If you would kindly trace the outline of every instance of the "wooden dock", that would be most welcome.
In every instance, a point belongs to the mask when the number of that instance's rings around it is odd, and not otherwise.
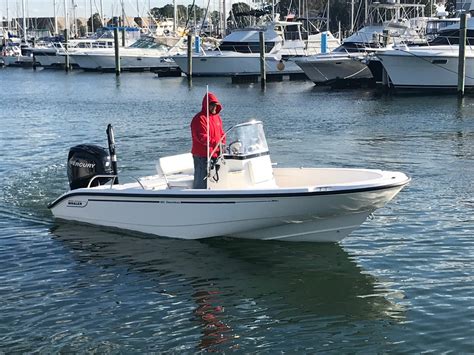
[[[300,80],[309,80],[304,73],[280,74],[270,74],[266,73],[266,82],[281,82],[285,80],[293,81]],[[260,74],[236,74],[231,76],[232,85],[233,84],[254,83],[258,83],[260,80]]]

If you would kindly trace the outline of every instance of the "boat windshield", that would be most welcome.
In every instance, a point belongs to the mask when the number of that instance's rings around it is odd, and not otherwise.
[[[166,46],[160,43],[157,43],[153,37],[142,37],[135,42],[129,47],[132,48],[138,48],[155,49],[166,50],[167,48]]]
[[[244,156],[264,153],[268,152],[268,147],[265,136],[262,122],[258,121],[252,121],[234,126],[226,135],[227,149],[227,155],[234,156]]]

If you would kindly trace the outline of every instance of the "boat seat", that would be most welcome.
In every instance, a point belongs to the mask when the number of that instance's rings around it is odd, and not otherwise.
[[[174,179],[174,177],[171,181],[167,179],[173,175],[181,174],[194,175],[194,165],[193,158],[191,153],[186,153],[177,155],[164,157],[160,158],[156,166],[157,172],[159,175],[163,175],[168,186],[168,188],[178,187],[189,187],[189,179]],[[191,188],[192,186],[192,179],[191,181]]]
[[[157,167],[157,172],[164,175],[183,174],[194,174],[194,165],[193,158],[191,153],[181,154],[177,155],[164,157],[160,158]]]

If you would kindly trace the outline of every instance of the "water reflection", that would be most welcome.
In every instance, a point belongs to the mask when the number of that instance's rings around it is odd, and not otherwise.
[[[300,340],[305,335],[314,337],[314,330],[323,328],[328,331],[341,332],[341,322],[350,326],[351,322],[364,322],[368,320],[397,322],[406,316],[402,306],[390,301],[386,296],[390,291],[380,282],[363,271],[338,244],[283,243],[226,239],[222,238],[197,241],[186,241],[161,238],[148,238],[141,235],[102,230],[94,227],[66,224],[59,224],[51,230],[52,234],[71,251],[77,263],[91,264],[109,274],[126,268],[128,274],[135,274],[162,288],[159,293],[173,298],[177,308],[190,303],[188,312],[181,313],[175,323],[193,321],[186,327],[192,334],[196,325],[199,330],[199,340],[195,341],[194,348],[210,350],[237,349],[251,339],[275,337],[284,345],[288,330],[298,323]],[[155,295],[143,290],[144,303],[155,301]],[[162,303],[165,310],[170,305]]]

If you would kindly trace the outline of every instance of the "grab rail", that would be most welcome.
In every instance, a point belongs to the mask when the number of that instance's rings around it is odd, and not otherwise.
[[[92,177],[88,184],[87,188],[91,188],[90,187],[93,181],[97,178],[111,178],[110,184],[110,188],[112,188],[115,181],[118,176],[119,175],[97,175],[93,177]],[[135,181],[136,180],[142,189],[145,190],[145,188],[141,181],[138,179],[140,178],[132,177]]]
[[[90,187],[93,181],[97,178],[112,178],[110,184],[110,188],[112,188],[113,184],[118,176],[116,175],[94,175],[96,176],[92,177],[87,186],[87,188],[91,188]]]

